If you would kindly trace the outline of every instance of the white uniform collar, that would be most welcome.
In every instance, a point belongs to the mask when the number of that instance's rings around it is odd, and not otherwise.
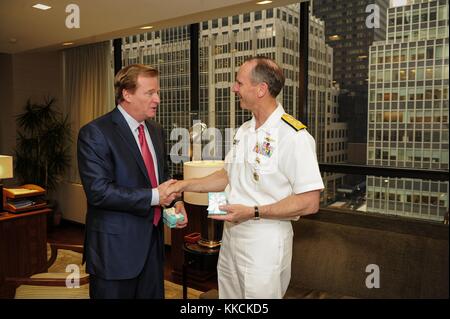
[[[257,131],[262,130],[266,132],[269,132],[271,128],[273,128],[278,122],[278,121],[285,112],[285,111],[281,104],[279,103],[278,103],[276,108],[262,125],[256,130],[255,131],[256,121],[254,115],[250,121],[250,131],[253,132]]]

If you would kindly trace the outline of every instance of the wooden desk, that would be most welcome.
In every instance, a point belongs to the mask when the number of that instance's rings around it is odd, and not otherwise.
[[[5,285],[4,280],[7,277],[26,277],[38,273],[47,271],[47,250],[46,246],[47,238],[47,214],[52,211],[48,208],[17,214],[13,214],[5,212],[0,212],[0,298],[14,298],[14,288]]]

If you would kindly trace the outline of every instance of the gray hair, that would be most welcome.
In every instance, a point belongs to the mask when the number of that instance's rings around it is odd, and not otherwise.
[[[265,82],[268,86],[269,92],[272,97],[276,98],[281,91],[284,86],[285,82],[285,77],[282,69],[278,65],[278,64],[271,59],[263,56],[256,57],[251,57],[244,62],[256,61],[256,64],[251,73],[251,80],[253,84]]]

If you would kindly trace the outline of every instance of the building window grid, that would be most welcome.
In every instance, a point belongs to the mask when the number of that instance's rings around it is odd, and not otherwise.
[[[405,41],[410,40],[416,40],[424,38],[429,39],[439,37],[444,37],[448,36],[448,29],[439,26],[439,22],[443,22],[448,20],[448,16],[445,15],[448,11],[448,6],[444,5],[433,8],[431,8],[432,3],[428,3],[429,6],[416,9],[412,6],[405,7],[405,12],[401,7],[389,9],[388,20],[388,39],[393,39]],[[430,27],[434,22],[436,27]],[[422,29],[422,32],[417,30]]]
[[[442,120],[440,124],[439,128],[435,128],[435,131],[442,130],[443,130],[446,122],[448,123],[448,116],[446,121],[444,113],[449,111],[447,106],[447,110],[435,110],[437,115],[433,114],[430,116],[434,119],[438,117]],[[428,160],[424,162],[424,156],[422,156],[420,162],[415,161],[414,160],[415,164],[420,164],[420,167],[425,168],[433,166],[435,157],[431,156],[428,156]],[[401,111],[392,108],[392,102],[381,101],[383,108],[381,109],[382,113],[387,112],[391,114]],[[383,72],[386,67],[390,62],[383,61],[383,59],[378,58],[375,60],[381,63],[377,65],[376,72]],[[383,52],[384,54],[384,46],[379,46],[377,50],[373,50],[371,54],[372,56],[372,61],[375,61],[373,58],[374,54],[378,54],[377,57],[384,57]],[[406,132],[406,130],[400,130],[399,123],[397,123],[396,131],[393,131],[392,124],[389,133],[393,134],[394,133],[400,141],[400,131]],[[384,160],[388,161],[389,165],[398,165],[400,160],[402,163],[404,160],[396,159],[392,161],[389,155],[388,158],[382,158],[378,160]],[[373,111],[369,111],[369,123],[374,122],[376,118]],[[420,147],[418,147],[418,150],[423,150],[425,143],[428,143],[429,141],[425,141],[422,139],[419,143]],[[418,110],[416,106],[411,110],[413,114],[423,114],[422,111]],[[438,168],[448,168],[448,161],[444,162],[440,161],[443,167]],[[415,149],[418,144],[417,142],[413,144],[413,155],[416,151]],[[383,141],[387,141],[391,142],[389,134],[387,139],[383,135]],[[436,102],[434,99],[434,94],[432,94],[431,101],[436,106]],[[413,88],[415,93],[417,91],[417,80]],[[442,143],[443,145],[442,139],[436,143],[440,145],[442,150]],[[383,146],[382,152],[389,152],[390,148],[389,146],[386,151]],[[433,52],[437,51],[436,50],[436,41],[433,47]],[[443,86],[438,88],[445,92],[445,88]],[[382,92],[386,92],[386,90],[391,90],[391,88],[387,89],[383,88]],[[431,131],[430,136],[436,136],[436,134],[433,134],[434,131]],[[406,56],[408,57],[412,56],[407,51]],[[432,57],[428,58],[432,61],[437,61]],[[436,64],[432,64],[432,69],[436,68]],[[369,153],[368,160],[372,161]],[[444,43],[443,50],[447,49]],[[368,132],[373,136],[377,134]],[[398,145],[395,141],[392,145]],[[412,88],[407,86],[408,91]],[[404,117],[404,121],[406,121],[407,116]],[[409,110],[404,112],[406,115]],[[381,125],[385,124],[382,120]],[[434,144],[436,144],[432,139],[431,141]],[[379,118],[384,120],[383,116]],[[417,134],[413,134],[414,138]],[[373,81],[373,76],[370,80]],[[404,143],[405,147],[406,149],[406,143]],[[414,140],[409,142],[415,142]],[[392,69],[395,71],[397,69]],[[412,130],[415,131],[415,128]],[[448,96],[448,92],[446,95]],[[371,154],[373,155],[373,151]],[[380,82],[384,83],[383,81]],[[444,98],[444,96],[441,97]],[[377,127],[377,125],[374,126]],[[371,128],[368,129],[371,130]],[[447,78],[448,80],[448,75]],[[389,94],[391,93],[386,93]],[[416,95],[417,97],[417,92]]]
[[[417,49],[419,42],[414,43],[414,48],[409,42],[406,53],[407,62],[416,72],[420,62],[423,66],[423,79],[419,80],[414,72],[407,71],[408,79],[405,86],[399,85],[406,80],[401,74],[402,61],[390,62],[383,53],[393,51],[391,47],[385,51],[386,45],[372,46],[370,52],[369,95],[369,137],[376,141],[368,143],[368,164],[382,165],[386,159],[386,164],[398,166],[399,158],[392,162],[388,152],[392,150],[397,157],[400,153],[407,157],[409,152],[413,163],[416,159],[414,154],[420,154],[420,160],[409,167],[423,166],[448,169],[448,151],[443,150],[444,144],[448,144],[448,92],[445,88],[448,84],[448,65],[442,65],[443,58],[436,57],[439,46],[436,40],[431,47],[429,40],[436,35],[422,33],[426,50]],[[448,182],[437,182],[440,193],[435,189],[434,194],[424,190],[429,189],[426,181],[415,181],[420,187],[412,190],[404,189],[403,185],[395,185],[395,193],[390,191],[382,198],[380,190],[373,186],[376,180],[380,186],[385,179],[378,177],[367,177],[368,187],[367,192],[368,206],[372,210],[441,221],[443,216],[448,210]],[[413,137],[409,149],[406,142],[403,148],[398,147],[399,142],[390,143],[393,136],[400,140],[400,133]],[[402,33],[401,41],[412,41],[406,37],[408,28],[394,30],[391,34]],[[402,121],[393,123],[390,114],[404,114]],[[437,167],[432,167],[437,153],[441,153],[439,161],[446,163]],[[396,104],[401,102],[400,91],[407,92],[403,108]],[[448,60],[448,38],[441,47]],[[388,79],[382,77],[386,74],[391,74],[391,69],[393,78],[397,72],[396,79]],[[382,133],[390,132],[386,144]],[[421,61],[417,61],[417,53],[423,51]],[[404,192],[399,199],[394,194],[398,191]],[[412,134],[407,134],[407,127],[412,128]],[[415,143],[416,137],[420,137],[420,143]],[[387,124],[384,115],[389,113]],[[409,74],[414,75],[415,79],[409,79]],[[399,52],[403,49],[403,45],[399,45]],[[426,113],[429,119],[424,122]],[[427,81],[433,80],[429,86]],[[442,36],[448,36],[447,31]],[[437,123],[427,124],[428,121]],[[389,156],[384,159],[385,154]],[[441,155],[446,152],[445,156]]]
[[[393,214],[432,220],[441,221],[444,214],[446,213],[448,205],[448,183],[444,182],[433,182],[414,179],[392,178],[388,178],[368,176],[368,188],[367,197],[369,202],[372,202],[372,206],[376,212]]]

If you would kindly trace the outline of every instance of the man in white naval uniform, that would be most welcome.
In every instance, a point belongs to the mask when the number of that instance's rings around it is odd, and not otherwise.
[[[291,220],[297,220],[300,216],[316,213],[319,207],[320,192],[324,187],[318,166],[315,150],[315,141],[306,130],[304,125],[286,113],[276,98],[283,87],[285,79],[282,71],[276,63],[268,58],[257,57],[248,60],[239,68],[233,90],[240,99],[241,108],[250,110],[254,116],[239,128],[234,138],[233,145],[226,157],[224,169],[203,178],[180,181],[174,185],[174,191],[211,192],[219,192],[225,190],[229,204],[221,207],[227,214],[210,217],[225,221],[218,265],[218,278],[219,298],[282,298],[287,290],[291,275],[292,244],[293,234]]]

